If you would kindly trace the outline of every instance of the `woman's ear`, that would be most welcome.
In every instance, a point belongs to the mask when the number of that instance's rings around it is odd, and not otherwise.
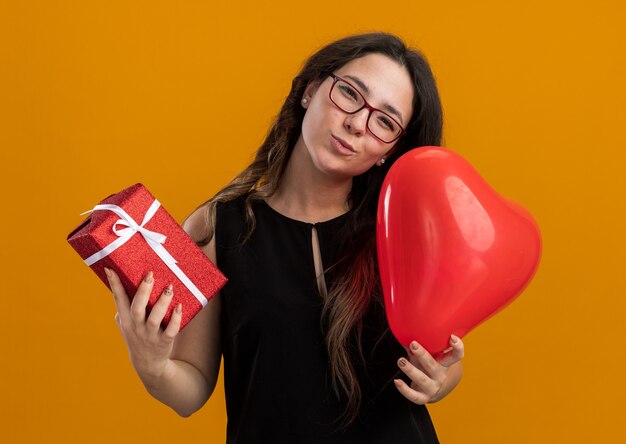
[[[309,104],[316,93],[321,83],[318,79],[315,81],[311,81],[306,87],[303,95],[301,100],[303,108],[307,109]]]

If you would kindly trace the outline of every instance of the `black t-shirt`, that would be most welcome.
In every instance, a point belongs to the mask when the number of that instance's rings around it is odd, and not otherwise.
[[[242,245],[247,229],[243,197],[217,206],[216,239],[217,265],[229,280],[221,291],[222,304],[221,327],[227,413],[228,417],[227,444],[277,443],[318,444],[325,443],[372,444],[439,443],[426,406],[412,404],[398,392],[393,382],[394,377],[409,380],[397,369],[396,360],[407,353],[390,333],[382,308],[373,304],[364,319],[362,343],[366,366],[358,365],[359,359],[354,359],[364,399],[359,418],[346,429],[340,429],[337,419],[343,410],[344,402],[335,396],[331,385],[328,356],[324,342],[324,332],[321,323],[322,301],[316,281],[312,242],[313,227],[317,232],[322,263],[326,269],[337,260],[340,228],[348,219],[348,213],[325,222],[311,224],[289,218],[275,211],[262,200],[252,203],[257,225],[250,239]],[[328,272],[325,277],[328,286],[332,279]]]

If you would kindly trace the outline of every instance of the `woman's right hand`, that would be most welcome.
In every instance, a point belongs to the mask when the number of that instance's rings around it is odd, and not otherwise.
[[[167,370],[167,366],[171,364],[170,358],[173,348],[174,340],[179,331],[182,315],[182,307],[180,303],[173,311],[169,323],[165,329],[161,330],[161,323],[172,300],[173,292],[170,286],[162,293],[146,319],[146,308],[153,286],[154,281],[152,272],[148,272],[138,288],[131,303],[118,275],[112,270],[105,268],[118,312],[115,317],[127,346],[132,364],[141,379],[146,383],[159,378]]]

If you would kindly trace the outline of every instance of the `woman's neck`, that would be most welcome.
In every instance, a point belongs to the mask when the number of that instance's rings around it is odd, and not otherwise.
[[[352,186],[352,178],[338,180],[324,174],[315,167],[301,139],[299,139],[295,146],[284,172],[277,190],[267,201],[270,206],[284,215],[294,219],[312,223],[328,220],[343,214],[349,210],[347,198]]]

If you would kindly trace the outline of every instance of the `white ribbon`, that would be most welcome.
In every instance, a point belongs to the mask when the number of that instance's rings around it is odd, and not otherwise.
[[[114,223],[112,230],[119,238],[83,261],[89,266],[107,256],[128,241],[135,233],[139,232],[154,251],[170,269],[190,291],[203,306],[207,305],[208,300],[195,285],[176,264],[178,263],[165,248],[163,244],[166,240],[166,236],[160,233],[148,230],[143,226],[154,216],[160,205],[156,198],[145,214],[141,224],[141,226],[119,206],[109,204],[97,205],[91,210],[81,213],[82,215],[99,210],[106,210],[114,212],[121,218]],[[117,224],[128,227],[121,229],[117,229]]]

